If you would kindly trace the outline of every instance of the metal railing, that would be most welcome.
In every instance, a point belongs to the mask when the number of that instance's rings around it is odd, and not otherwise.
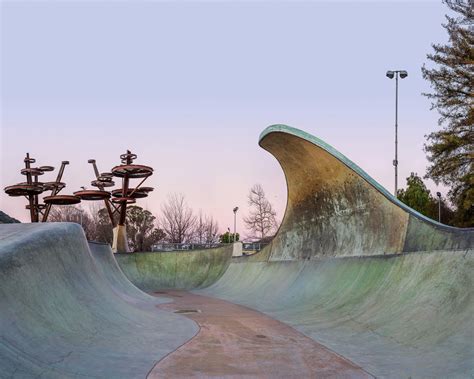
[[[178,251],[196,250],[209,249],[216,248],[228,245],[229,244],[215,243],[160,243],[152,245],[152,251],[155,252]]]
[[[230,245],[228,243],[158,243],[153,245],[152,246],[152,252],[161,252],[180,251],[199,250],[217,248]],[[259,251],[269,243],[263,243],[243,242],[243,252],[250,253]]]

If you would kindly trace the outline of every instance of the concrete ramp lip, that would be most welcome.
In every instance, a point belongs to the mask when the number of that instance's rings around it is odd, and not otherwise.
[[[411,208],[399,200],[384,187],[375,180],[361,168],[340,152],[324,141],[302,130],[283,124],[275,124],[269,126],[263,130],[259,137],[259,145],[263,148],[267,150],[262,144],[263,141],[270,135],[274,133],[282,133],[294,136],[309,142],[323,150],[346,166],[356,174],[362,178],[390,201],[419,219],[439,227],[443,228],[463,230],[470,230],[474,231],[474,228],[458,228],[449,226],[438,222],[438,221],[431,219]],[[272,154],[274,153],[268,149],[268,151]]]

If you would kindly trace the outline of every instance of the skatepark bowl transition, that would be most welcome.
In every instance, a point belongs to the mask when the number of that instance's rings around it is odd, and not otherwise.
[[[284,171],[288,192],[287,205],[280,229],[270,244],[254,255],[231,258],[233,245],[200,251],[113,254],[108,245],[88,242],[80,226],[72,223],[6,224],[0,226],[0,378],[133,378],[206,377],[468,378],[474,376],[473,230],[448,227],[427,218],[402,204],[346,157],[319,139],[299,130],[283,125],[273,125],[263,131],[258,144],[276,158]]]

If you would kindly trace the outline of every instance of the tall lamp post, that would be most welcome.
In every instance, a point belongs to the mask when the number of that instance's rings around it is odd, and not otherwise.
[[[439,192],[435,193],[437,194],[438,200],[438,220],[441,224],[441,193]]]
[[[408,75],[407,71],[403,70],[397,70],[393,71],[387,71],[386,76],[392,80],[395,76],[396,81],[396,85],[395,108],[395,160],[394,158],[393,163],[395,170],[395,188],[394,193],[395,197],[397,196],[398,184],[398,81],[399,75],[401,79],[405,79]]]
[[[236,239],[236,214],[239,208],[237,207],[236,206],[233,210],[234,214],[234,229],[233,242],[237,242],[235,241]]]

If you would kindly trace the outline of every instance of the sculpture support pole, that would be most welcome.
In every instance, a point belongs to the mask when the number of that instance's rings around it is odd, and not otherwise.
[[[30,214],[31,222],[36,222],[36,210],[34,200],[34,195],[30,194],[29,193],[28,198],[30,210]],[[26,155],[25,161],[24,159],[26,169],[30,169],[31,168],[30,163],[30,157],[28,152]],[[26,176],[27,178],[27,182],[30,186],[32,184],[32,180],[31,173],[27,172]]]
[[[113,212],[110,203],[108,199],[104,199],[104,203],[110,219],[113,229],[116,225],[115,220],[113,216]],[[96,180],[99,180],[99,175],[100,177],[99,171],[97,167],[96,162],[93,158],[88,161],[93,165],[94,172],[96,177]],[[104,186],[98,186],[98,187],[101,191],[105,190]]]
[[[129,250],[128,242],[125,223],[126,219],[126,215],[127,201],[123,201],[120,205],[120,213],[118,225],[114,229],[113,238],[114,236],[112,250],[115,252],[128,252]],[[126,173],[123,178],[122,189],[122,197],[127,198],[128,189],[129,185],[129,177]],[[129,165],[132,163],[131,157],[131,153],[128,149],[127,152],[126,164]]]
[[[127,240],[126,226],[124,225],[118,225],[113,228],[113,238],[112,249],[114,253],[124,253],[129,252],[128,239]]]
[[[60,168],[56,179],[56,183],[58,186],[60,182],[61,182],[64,171],[66,165],[69,164],[69,161],[63,161]],[[51,203],[50,203],[46,205],[46,207],[45,211],[43,215],[42,222],[46,222],[52,205]],[[59,192],[57,186],[53,188],[51,196],[55,196]]]

